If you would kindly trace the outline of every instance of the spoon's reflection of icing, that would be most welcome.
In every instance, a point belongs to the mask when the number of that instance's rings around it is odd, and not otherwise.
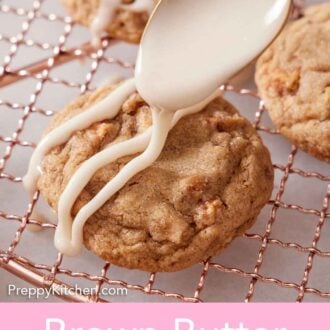
[[[93,41],[94,46],[99,46],[102,34],[104,33],[111,22],[115,13],[118,8],[121,8],[133,11],[140,12],[146,11],[150,14],[153,9],[155,4],[153,0],[136,0],[131,4],[122,4],[122,0],[100,0],[100,4],[96,15],[92,23],[91,28],[92,33],[93,37]]]

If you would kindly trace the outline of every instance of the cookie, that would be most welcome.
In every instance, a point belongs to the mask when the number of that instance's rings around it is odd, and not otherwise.
[[[271,118],[279,131],[293,143],[302,149],[320,159],[330,163],[330,3],[325,3],[307,9],[303,18],[291,23],[257,61],[256,81],[261,96],[264,100],[267,109]]]
[[[84,228],[84,245],[97,255],[115,265],[155,272],[162,271],[175,271],[188,267],[220,252],[237,236],[243,234],[255,221],[260,211],[270,198],[273,186],[273,169],[269,153],[257,133],[248,121],[239,115],[233,106],[221,98],[217,98],[200,113],[183,118],[171,131],[161,155],[154,164],[131,179],[128,183],[88,220]],[[41,194],[55,211],[60,195],[79,166],[86,160],[110,144],[125,140],[143,132],[151,125],[150,107],[135,93],[128,98],[117,117],[112,120],[97,123],[84,130],[76,132],[66,143],[51,150],[42,163],[43,172],[38,183]],[[135,156],[128,156],[108,165],[96,173],[79,197],[72,210],[73,216],[130,160]],[[79,113],[107,95],[114,89],[115,85],[108,85],[94,92],[82,96],[56,115],[48,128],[48,132]]]
[[[113,18],[107,27],[105,32],[107,32],[110,37],[133,43],[139,43],[150,14],[145,11],[141,12],[118,8]],[[90,27],[96,15],[97,15],[100,4],[100,0],[61,0],[61,1],[75,22],[85,26]]]

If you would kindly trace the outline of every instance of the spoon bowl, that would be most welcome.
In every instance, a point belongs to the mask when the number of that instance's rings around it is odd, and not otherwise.
[[[161,0],[153,13],[146,28],[140,45],[135,74],[137,89],[141,95],[150,105],[169,111],[184,109],[200,102],[211,95],[219,86],[227,81],[257,57],[274,39],[282,29],[289,15],[292,0],[206,0]]]

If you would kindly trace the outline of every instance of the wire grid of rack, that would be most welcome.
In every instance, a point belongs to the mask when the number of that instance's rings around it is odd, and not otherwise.
[[[276,143],[270,142],[271,152],[279,153],[286,162],[275,162],[274,167],[277,179],[272,199],[261,215],[257,226],[260,230],[248,232],[240,240],[244,240],[243,246],[255,246],[251,270],[235,264],[235,257],[231,265],[226,265],[217,258],[205,261],[188,273],[196,275],[195,285],[183,289],[175,284],[177,274],[144,274],[146,279],[143,283],[135,284],[135,271],[121,270],[121,274],[125,274],[125,279],[116,279],[112,273],[112,265],[104,263],[100,270],[96,268],[92,271],[72,270],[69,261],[58,253],[52,263],[43,263],[31,256],[27,257],[26,248],[19,250],[22,241],[26,235],[31,235],[26,228],[28,223],[41,227],[42,231],[53,231],[56,226],[52,223],[39,223],[30,217],[32,210],[39,201],[38,191],[19,214],[3,209],[4,199],[16,199],[12,187],[22,185],[20,176],[15,174],[15,168],[20,161],[15,154],[28,149],[30,153],[35,145],[28,137],[36,115],[50,117],[54,112],[38,105],[38,100],[47,96],[47,84],[75,90],[79,94],[93,89],[93,80],[104,63],[126,69],[132,74],[133,63],[107,54],[117,44],[111,40],[104,40],[101,49],[94,52],[88,43],[69,49],[67,45],[70,38],[74,38],[75,25],[70,17],[60,14],[55,14],[44,11],[48,4],[56,0],[39,0],[30,2],[30,6],[20,7],[17,2],[8,0],[5,4],[0,1],[0,26],[9,17],[21,20],[16,31],[0,29],[0,45],[6,45],[5,50],[0,47],[0,92],[28,79],[33,87],[27,102],[6,99],[6,93],[0,95],[0,120],[3,124],[0,128],[0,202],[0,225],[14,228],[8,246],[0,248],[0,266],[14,275],[38,287],[51,288],[62,298],[69,301],[98,301],[116,300],[101,295],[102,288],[106,286],[126,288],[130,292],[138,292],[142,294],[141,300],[147,301],[153,297],[161,297],[163,301],[174,301],[197,302],[208,301],[207,293],[219,287],[221,292],[228,283],[236,283],[234,278],[244,278],[246,285],[242,297],[235,300],[253,301],[262,286],[276,286],[290,292],[291,300],[300,302],[305,301],[327,301],[330,297],[330,281],[326,280],[330,266],[330,246],[325,236],[329,230],[329,220],[330,178],[328,166],[312,159],[293,146],[278,152]],[[250,89],[241,89],[228,85],[222,87],[226,92],[225,96],[240,98],[241,102],[248,103],[253,110],[248,116],[264,138],[280,137],[269,121],[262,102],[256,93]],[[296,253],[292,260],[304,260],[300,271],[295,271],[295,281],[283,279],[281,275],[266,274],[263,270],[264,263],[276,263],[281,269],[281,258],[287,253]],[[309,238],[298,242],[293,239],[285,239],[285,229],[278,229],[273,237],[276,224],[281,222],[279,214],[283,211],[291,212],[291,218],[299,219],[293,231],[306,232],[304,222],[308,222]],[[43,20],[44,26],[60,23],[56,28],[60,35],[55,43],[34,40],[29,37],[29,32],[37,20]],[[83,58],[85,62],[77,63],[88,68],[79,82],[61,78],[52,74],[61,63],[68,65],[73,61]],[[318,207],[311,207],[286,200],[286,192],[290,191],[291,198],[299,194],[299,190],[314,191],[316,187],[322,191],[322,198],[318,198]],[[28,62],[26,67],[12,68],[15,58],[30,49],[39,49],[45,60]],[[58,288],[70,288],[75,281],[83,280],[96,289],[93,294],[85,295],[80,292],[59,293]],[[16,115],[14,129],[6,131],[6,120],[13,111]],[[311,281],[314,272],[319,275],[314,278],[324,279],[321,289],[317,285],[317,281]],[[214,279],[215,273],[228,274],[220,282]],[[157,280],[160,276],[167,285],[161,287],[157,287]],[[38,245],[39,232],[33,235],[33,241]],[[276,253],[266,254],[272,247],[276,247]],[[300,180],[296,190],[294,186],[299,181],[291,181],[293,177]],[[267,300],[278,300],[276,294]],[[86,262],[97,257],[87,256]],[[306,163],[311,164],[311,168],[305,168]],[[319,266],[324,260],[326,267]],[[0,243],[5,240],[0,235]]]

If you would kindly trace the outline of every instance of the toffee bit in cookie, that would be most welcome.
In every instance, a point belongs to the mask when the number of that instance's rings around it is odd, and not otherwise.
[[[214,224],[220,219],[221,213],[221,206],[222,204],[220,200],[215,200],[211,201],[207,201],[201,205],[196,209],[196,215],[194,216],[194,220],[196,224],[198,229],[202,229],[206,227],[210,226]]]

